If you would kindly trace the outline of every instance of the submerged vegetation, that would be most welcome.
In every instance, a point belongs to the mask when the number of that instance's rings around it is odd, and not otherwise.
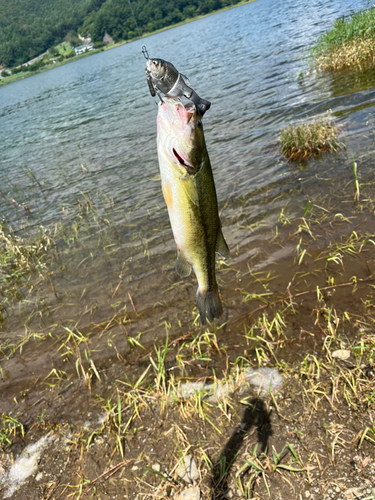
[[[334,22],[333,27],[319,38],[313,50],[313,56],[318,67],[321,71],[332,70],[338,70],[350,67],[356,67],[362,70],[375,64],[375,8],[373,7],[350,14],[347,18],[341,17]]]
[[[23,287],[30,279],[32,275],[41,274],[47,269],[44,260],[48,247],[52,244],[50,237],[40,230],[37,235],[31,237],[22,237],[15,235],[10,224],[4,221],[0,223],[0,321],[7,310],[15,300],[20,300],[22,296],[20,291]]]
[[[287,127],[281,130],[280,140],[281,144],[282,154],[289,159],[298,161],[302,161],[314,155],[319,156],[326,152],[336,152],[339,147],[338,138],[339,130],[332,120],[329,114],[326,119],[317,119],[313,122],[308,124],[293,125],[291,124]]]

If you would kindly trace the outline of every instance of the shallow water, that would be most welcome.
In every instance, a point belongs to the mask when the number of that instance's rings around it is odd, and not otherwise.
[[[145,43],[150,55],[170,60],[186,75],[199,94],[213,103],[204,120],[206,140],[214,172],[225,236],[232,251],[230,269],[223,268],[219,275],[224,301],[228,304],[226,318],[248,315],[249,306],[231,306],[242,294],[236,274],[250,263],[258,271],[295,255],[295,245],[287,245],[287,232],[282,248],[271,245],[280,213],[286,207],[290,216],[303,213],[309,193],[330,197],[332,186],[350,181],[352,161],[375,147],[368,122],[375,100],[374,71],[345,73],[334,76],[313,73],[308,64],[309,47],[334,19],[363,4],[351,1],[274,2],[262,0],[211,16],[31,77],[0,88],[1,151],[0,168],[1,213],[17,228],[26,223],[28,229],[41,225],[66,224],[77,217],[77,202],[88,196],[95,204],[96,215],[86,216],[85,208],[78,209],[85,231],[73,245],[62,244],[53,271],[54,288],[41,285],[36,301],[20,301],[4,325],[2,338],[22,334],[26,317],[30,330],[44,330],[54,324],[77,325],[83,332],[111,318],[122,306],[134,317],[127,333],[135,335],[141,331],[146,344],[165,334],[164,322],[182,321],[185,328],[196,315],[194,308],[195,279],[179,280],[174,271],[175,249],[159,181],[152,180],[158,173],[156,150],[156,104],[148,93],[141,47]],[[279,129],[294,121],[323,115],[329,110],[343,128],[347,149],[323,161],[311,161],[306,171],[296,171],[276,153]],[[359,165],[363,181],[373,178],[367,156]],[[21,208],[16,209],[11,200],[28,205],[27,218]],[[103,356],[108,354],[102,344],[98,340]]]

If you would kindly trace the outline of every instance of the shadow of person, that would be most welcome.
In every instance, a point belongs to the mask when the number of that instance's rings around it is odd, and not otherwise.
[[[264,452],[267,447],[269,438],[272,434],[270,415],[264,402],[259,398],[252,398],[246,407],[241,422],[237,427],[222,451],[219,458],[212,468],[211,475],[212,500],[223,500],[228,490],[228,474],[240,450],[244,440],[251,428],[256,427],[258,442],[260,444],[259,453]]]

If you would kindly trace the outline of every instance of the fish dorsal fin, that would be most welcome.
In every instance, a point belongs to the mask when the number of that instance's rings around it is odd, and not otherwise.
[[[176,271],[180,277],[186,277],[190,275],[191,271],[191,266],[183,256],[180,251],[177,251],[177,255],[176,266],[175,265]]]
[[[194,205],[199,206],[199,199],[195,181],[194,179],[188,177],[187,179],[182,178],[181,180],[181,184],[186,194],[191,201]]]
[[[222,229],[220,228],[216,243],[216,252],[226,259],[230,257],[230,253],[229,249],[222,232]]]
[[[180,73],[181,76],[185,84],[190,87],[190,82],[188,78],[189,77],[187,77],[184,75]]]

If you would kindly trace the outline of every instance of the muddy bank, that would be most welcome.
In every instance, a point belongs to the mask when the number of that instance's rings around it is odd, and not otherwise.
[[[174,251],[168,249],[161,262],[158,253],[143,253],[149,272],[140,263],[141,245],[125,265],[117,257],[118,248],[111,239],[115,233],[119,248],[124,248],[119,225],[113,233],[110,222],[99,241],[108,259],[101,289],[83,291],[84,278],[96,268],[82,252],[79,258],[66,243],[58,243],[48,271],[50,280],[41,280],[35,284],[36,300],[28,290],[27,322],[15,303],[2,325],[1,433],[2,495],[14,499],[105,498],[172,498],[190,486],[175,473],[183,455],[193,456],[199,475],[193,486],[203,498],[329,498],[373,498],[374,458],[373,387],[375,228],[371,155],[360,161],[360,197],[356,200],[352,170],[344,168],[340,185],[333,184],[329,172],[348,161],[343,154],[324,161],[312,161],[304,171],[292,163],[293,175],[288,188],[281,191],[277,182],[264,193],[253,193],[250,198],[233,200],[227,210],[228,238],[233,247],[231,260],[218,262],[218,277],[225,308],[224,320],[205,328],[200,327],[194,303],[195,279],[179,280],[173,270]],[[37,467],[14,492],[9,485],[12,464],[22,459],[22,453],[47,435],[54,438],[41,449]],[[238,385],[245,370],[275,369],[284,382],[276,393],[264,394],[249,384],[240,390]],[[209,387],[229,387],[220,398],[211,398]],[[182,384],[190,384],[201,389],[183,393]],[[235,218],[244,230],[230,234]],[[350,353],[346,360],[334,356],[335,351]],[[87,255],[93,250],[88,238]],[[148,293],[158,288],[158,295]]]

